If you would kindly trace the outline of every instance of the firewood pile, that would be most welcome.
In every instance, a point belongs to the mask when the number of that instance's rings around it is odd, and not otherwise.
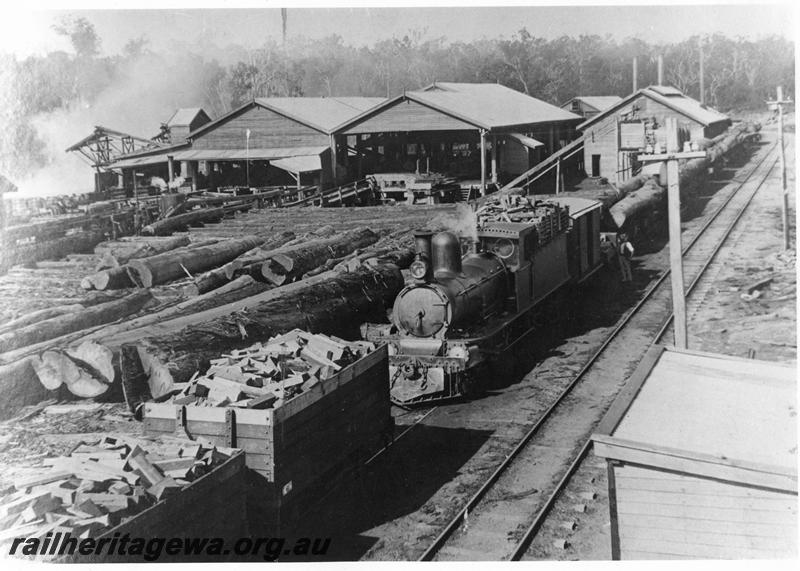
[[[513,195],[502,195],[488,201],[475,212],[479,229],[498,222],[535,224],[540,244],[548,243],[559,231],[568,227],[569,223],[569,213],[567,208],[553,202],[538,200],[531,196]]]
[[[67,455],[47,458],[27,475],[19,475],[0,499],[0,545],[16,537],[43,537],[48,533],[68,533],[73,537],[96,537],[109,528],[124,522],[160,500],[176,493],[229,458],[234,449],[221,448],[201,439],[197,441],[176,437],[142,438],[115,435],[105,437],[91,444],[81,443]]]
[[[211,361],[211,367],[202,375],[196,375],[186,383],[174,384],[176,393],[171,399],[172,404],[199,406],[222,407],[228,406],[256,409],[278,408],[288,401],[335,375],[344,368],[372,352],[376,348],[372,343],[360,341],[350,342],[331,336],[310,333],[297,329],[288,333],[270,338],[266,343],[257,343],[249,347],[231,352]]]

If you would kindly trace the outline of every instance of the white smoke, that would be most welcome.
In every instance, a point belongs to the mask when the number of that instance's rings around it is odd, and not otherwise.
[[[206,93],[197,69],[202,59],[195,55],[183,52],[169,54],[165,56],[148,53],[119,64],[114,76],[115,80],[91,101],[34,117],[33,124],[46,144],[50,163],[40,170],[14,180],[19,188],[20,195],[33,195],[40,196],[94,192],[94,169],[76,153],[68,153],[64,150],[92,133],[97,125],[147,139],[157,135],[161,123],[167,121],[178,107],[203,107]]]
[[[463,238],[472,242],[477,242],[477,218],[475,212],[468,203],[461,202],[456,204],[456,209],[455,213],[449,214],[442,213],[433,218],[429,224],[429,229],[433,231],[442,231],[444,230],[452,232],[460,238]]]

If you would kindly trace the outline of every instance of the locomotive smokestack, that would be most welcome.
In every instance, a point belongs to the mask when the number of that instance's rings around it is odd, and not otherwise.
[[[460,242],[457,236],[450,232],[440,232],[434,236],[431,242],[433,274],[435,278],[455,276],[462,273],[461,252]]]
[[[434,233],[428,230],[419,230],[414,232],[415,249],[417,254],[425,256],[427,260],[431,261],[431,240]]]

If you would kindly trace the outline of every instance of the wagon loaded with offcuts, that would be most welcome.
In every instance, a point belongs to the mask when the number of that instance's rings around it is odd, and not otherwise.
[[[377,347],[365,342],[348,342],[332,337],[295,330],[286,334],[212,360],[212,367],[202,375],[181,386],[170,402],[146,403],[144,411],[144,429],[150,435],[176,432],[219,445],[244,449],[249,475],[247,515],[254,533],[285,534],[300,515],[391,440],[393,428],[387,384],[388,353],[385,346]]]
[[[514,343],[532,331],[536,309],[549,296],[565,286],[584,282],[600,267],[599,236],[600,202],[571,198],[562,200],[536,201],[532,198],[514,195],[500,198],[476,211],[477,237],[470,245],[470,251],[463,255],[459,238],[451,232],[432,233],[425,231],[416,232],[416,258],[410,269],[413,279],[396,297],[390,325],[366,324],[361,332],[367,340],[387,342],[390,356],[390,384],[392,401],[400,405],[410,405],[475,394],[484,388],[489,367],[503,359]]]

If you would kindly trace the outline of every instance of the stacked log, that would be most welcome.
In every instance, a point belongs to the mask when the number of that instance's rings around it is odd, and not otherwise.
[[[173,237],[153,239],[146,239],[142,238],[135,241],[120,241],[102,242],[95,247],[94,253],[102,257],[97,269],[111,268],[123,265],[132,259],[148,257],[189,245],[190,241],[188,236]]]
[[[85,309],[84,305],[77,303],[76,304],[60,305],[32,312],[6,322],[0,326],[0,335],[18,330],[27,326],[52,318],[62,315],[77,313]]]
[[[236,258],[243,253],[256,247],[263,243],[265,239],[254,236],[248,236],[243,238],[218,242],[207,246],[182,249],[169,252],[146,258],[131,260],[128,264],[138,283],[143,287],[148,287],[169,282],[184,277],[190,277],[194,274],[218,267]]]
[[[284,245],[295,238],[295,234],[289,230],[275,237],[267,240],[258,246],[238,256],[233,260],[196,278],[193,283],[184,288],[184,294],[188,296],[198,295],[210,291],[247,272],[236,272],[244,267],[248,267],[259,261],[263,262],[265,254]]]
[[[81,288],[89,290],[122,289],[136,287],[141,283],[137,274],[132,266],[129,263],[98,271],[84,278],[81,282]],[[176,249],[172,247],[162,249],[162,253],[171,253],[178,257],[193,248],[198,248],[218,243],[220,240],[213,239],[192,243],[188,243],[188,237],[183,237],[179,242],[170,238],[169,246],[174,246],[185,241],[189,245],[184,245]],[[146,262],[144,258],[133,256],[134,259],[141,259]],[[129,241],[125,243],[133,243]]]
[[[706,158],[695,159],[683,162],[680,166],[680,187],[682,196],[692,196],[707,178],[708,168],[721,160],[734,149],[748,140],[760,129],[760,125],[744,122],[736,125],[708,143]],[[629,193],[611,206],[609,212],[618,228],[623,228],[627,221],[633,219],[640,213],[654,208],[666,199],[665,181],[660,181],[650,178],[644,186],[634,192]]]
[[[201,208],[186,213],[156,221],[142,229],[142,233],[146,235],[163,236],[186,228],[193,225],[219,221],[225,216],[226,208]]]
[[[150,291],[139,291],[121,299],[105,303],[76,312],[62,314],[18,328],[0,335],[0,353],[49,340],[69,333],[82,330],[118,319],[137,312],[153,299]]]
[[[360,248],[371,245],[378,241],[378,236],[367,228],[361,228],[348,233],[334,236],[330,238],[314,240],[272,252],[261,267],[261,274],[270,284],[279,285],[299,279],[303,274],[324,264],[328,259],[341,257],[347,255]]]
[[[208,355],[245,347],[255,339],[264,339],[299,328],[315,333],[319,332],[352,338],[358,336],[358,325],[369,320],[385,320],[386,312],[405,283],[398,266],[386,264],[349,273],[330,272],[253,296],[240,301],[135,330],[105,336],[101,343],[116,353],[125,345],[136,346],[153,395],[157,396],[168,391],[173,382],[185,382],[198,370],[208,366]]]

